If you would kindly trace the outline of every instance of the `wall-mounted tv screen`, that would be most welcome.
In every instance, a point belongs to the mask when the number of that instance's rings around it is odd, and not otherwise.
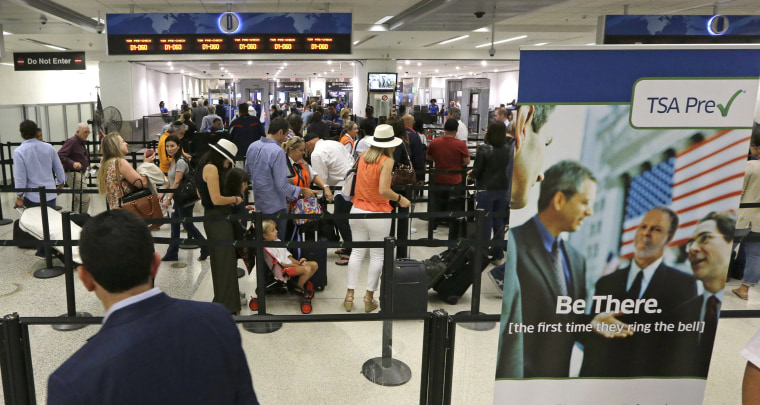
[[[370,91],[395,91],[397,82],[397,73],[368,73],[368,79],[369,87]]]

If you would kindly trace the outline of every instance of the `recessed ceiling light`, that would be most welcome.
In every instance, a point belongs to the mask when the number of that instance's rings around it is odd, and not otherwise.
[[[483,60],[481,61],[481,65],[485,67],[486,65],[487,67],[487,61]]]
[[[332,63],[331,59],[330,61],[329,59],[327,62],[328,65],[331,65]]]
[[[473,30],[473,32],[490,32],[489,28],[487,27],[483,27],[478,29]]]
[[[331,69],[331,72],[335,72],[335,69]]]
[[[351,66],[354,66],[355,64],[355,62],[351,62]]]
[[[283,66],[288,66],[287,62],[283,62]]]
[[[2,34],[5,35],[13,35],[12,33],[4,31],[2,31]],[[12,64],[11,65],[12,67]]]
[[[398,66],[398,70],[402,70],[402,66]]]
[[[423,74],[421,73],[423,72],[418,72],[419,75]]]
[[[418,61],[417,66],[421,66],[422,64],[423,63],[419,62]]]
[[[543,43],[538,43],[534,45],[536,46],[542,46],[548,44],[548,42],[541,42]]]
[[[252,61],[248,61],[247,63],[248,65],[252,65]]]
[[[463,39],[467,38],[470,36],[468,35],[463,35],[461,36],[460,36],[452,38],[439,42],[438,45],[448,44],[449,43]]]
[[[353,44],[354,46],[358,44],[360,41],[358,40],[354,41]]]
[[[169,68],[171,69],[169,70],[172,70],[173,72],[174,68],[173,66]]]
[[[523,35],[519,36],[494,42],[493,45],[504,43],[516,40],[522,39],[527,37],[527,35]],[[477,48],[485,47],[491,45],[491,43],[485,43],[487,44],[482,44],[475,47]]]
[[[172,64],[172,62],[170,61],[166,63],[168,64],[166,65],[171,66]]]
[[[409,65],[410,63],[409,59],[408,61],[407,59],[405,62],[406,65]]]
[[[459,70],[460,68],[460,66],[456,66],[456,69]]]
[[[439,69],[435,69],[435,72],[438,73],[439,71]]]
[[[184,73],[184,69],[182,69],[180,73]]]
[[[382,18],[376,22],[374,23],[377,25],[382,24],[386,22],[392,18],[393,18],[392,14],[391,16],[386,16]]]
[[[322,73],[326,75],[328,73],[326,71]]]
[[[494,72],[497,72],[499,70],[495,69],[494,68]]]

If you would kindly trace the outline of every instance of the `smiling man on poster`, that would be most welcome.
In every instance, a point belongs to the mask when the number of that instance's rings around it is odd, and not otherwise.
[[[586,262],[581,253],[562,240],[561,233],[577,231],[585,218],[592,215],[597,187],[596,181],[592,173],[578,162],[566,160],[553,165],[546,171],[540,189],[537,215],[512,231],[516,244],[517,272],[524,301],[522,307],[523,321],[526,326],[537,326],[541,323],[556,325],[581,320],[581,316],[572,313],[562,314],[556,312],[558,296],[567,296],[574,300],[586,299]],[[576,339],[575,334],[552,331],[524,333],[524,378],[545,377],[568,377],[572,350]]]
[[[600,278],[596,283],[595,296],[611,296],[617,299],[656,299],[662,314],[633,314],[621,316],[617,318],[626,324],[655,322],[665,316],[670,316],[675,308],[696,295],[696,284],[692,276],[663,263],[663,255],[668,245],[672,240],[678,227],[679,219],[675,212],[668,207],[660,206],[650,210],[644,216],[636,229],[633,243],[634,249],[634,257],[628,266]],[[589,335],[584,342],[584,356],[580,377],[631,377],[659,375],[658,347],[663,344],[664,334],[648,334],[637,334],[621,339],[610,339],[597,335]]]

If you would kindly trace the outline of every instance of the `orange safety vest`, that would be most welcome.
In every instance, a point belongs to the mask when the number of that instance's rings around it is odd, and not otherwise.
[[[355,142],[353,138],[349,135],[346,133],[341,137],[340,142],[343,145],[349,144],[351,145],[351,149],[353,152],[354,148]]]
[[[291,167],[293,173],[292,182],[296,187],[306,188],[310,187],[312,180],[308,168],[307,170],[306,162],[302,162],[298,163],[294,163]],[[289,205],[289,212],[291,212],[296,202],[292,201]]]

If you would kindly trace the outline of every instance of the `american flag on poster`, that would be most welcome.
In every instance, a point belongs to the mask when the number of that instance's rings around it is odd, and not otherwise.
[[[750,138],[750,130],[725,130],[717,133],[713,136],[679,152],[676,156],[665,161],[632,179],[625,206],[624,221],[620,253],[624,258],[631,258],[633,253],[633,240],[636,229],[644,215],[652,208],[662,205],[669,206],[679,215],[679,226],[670,246],[677,246],[685,244],[691,236],[698,221],[711,211],[721,211],[736,210],[739,205]]]

